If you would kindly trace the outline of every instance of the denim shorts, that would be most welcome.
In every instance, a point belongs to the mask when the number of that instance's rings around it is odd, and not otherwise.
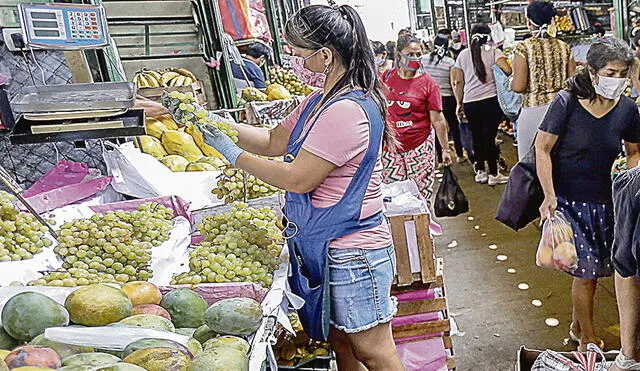
[[[390,295],[391,287],[395,275],[396,263],[394,246],[379,249],[329,249],[329,263],[331,310],[331,324],[336,328],[347,333],[357,333],[373,328],[379,324],[389,322],[397,312],[397,300]]]

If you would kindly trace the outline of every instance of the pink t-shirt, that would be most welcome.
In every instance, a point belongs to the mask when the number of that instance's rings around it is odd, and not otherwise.
[[[333,206],[340,201],[357,170],[368,147],[369,139],[369,124],[366,114],[359,104],[350,100],[342,100],[333,104],[323,111],[303,144],[302,148],[309,152],[330,162],[337,166],[312,193],[312,202],[314,206],[319,208]],[[392,244],[392,238],[387,224],[385,220],[381,225],[368,230],[356,233],[339,238],[330,243],[330,248],[363,248],[370,249],[385,248]],[[383,166],[379,156],[364,198],[361,213],[362,219],[371,216],[381,211],[383,207],[383,199],[381,191],[383,176]],[[292,132],[301,114],[311,98],[320,92],[308,96],[306,100],[283,121],[282,125],[287,131]],[[308,120],[307,125],[311,124],[313,120]]]

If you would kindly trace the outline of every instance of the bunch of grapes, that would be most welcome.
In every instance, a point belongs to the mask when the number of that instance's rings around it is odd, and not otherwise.
[[[44,237],[48,227],[41,224],[32,214],[20,211],[14,204],[15,199],[12,195],[0,190],[0,262],[7,261],[14,261],[30,259],[36,254],[41,252],[43,248],[51,246],[52,242]]]
[[[197,103],[193,93],[188,92],[184,93],[174,91],[169,93],[165,92],[162,97],[162,103],[172,114],[176,121],[185,125],[189,123],[204,125],[211,125],[216,127],[231,138],[234,142],[238,142],[238,132],[234,129],[226,122],[214,120],[213,118],[209,117],[208,112]]]
[[[217,183],[217,187],[211,191],[219,199],[224,199],[226,203],[232,203],[236,201],[243,201],[246,193],[246,200],[270,196],[279,192],[280,189],[266,183],[252,175],[240,169],[235,168],[231,166],[227,166],[220,176]]]
[[[47,274],[43,277],[28,284],[32,285],[75,286],[101,282],[113,282],[124,283],[130,281],[150,279],[153,274],[149,266],[153,247],[158,246],[169,239],[170,232],[173,226],[173,210],[157,203],[145,203],[132,212],[112,211],[102,214],[96,214],[87,219],[78,219],[62,225],[59,233],[59,245],[53,249],[64,261],[61,269]]]
[[[205,238],[203,242],[193,248],[190,252],[189,272],[174,275],[172,284],[196,284],[204,282],[216,283],[229,282],[253,282],[265,287],[270,287],[272,282],[272,274],[278,266],[282,239],[280,225],[274,211],[268,208],[255,209],[243,203],[235,203],[231,211],[224,213],[205,217],[198,229]]]

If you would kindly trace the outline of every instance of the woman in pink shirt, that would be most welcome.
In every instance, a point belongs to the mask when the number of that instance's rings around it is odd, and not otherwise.
[[[292,67],[303,81],[323,88],[309,96],[282,124],[271,130],[238,125],[238,145],[213,126],[201,127],[206,141],[221,152],[230,163],[271,184],[287,191],[284,212],[290,222],[285,231],[291,259],[291,275],[289,282],[293,292],[305,299],[305,303],[298,313],[307,334],[314,339],[329,340],[336,352],[339,370],[403,370],[392,336],[390,322],[397,309],[389,291],[395,274],[395,254],[389,229],[382,215],[382,165],[380,157],[384,139],[389,143],[394,140],[384,120],[386,105],[380,85],[373,53],[360,18],[352,6],[329,6],[316,5],[303,8],[288,21],[285,34],[288,42],[293,48]],[[284,156],[284,162],[267,161],[249,153],[267,156]]]

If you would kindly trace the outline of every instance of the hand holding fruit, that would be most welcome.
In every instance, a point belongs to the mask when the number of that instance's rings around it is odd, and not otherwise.
[[[234,166],[236,166],[237,159],[243,152],[243,150],[237,146],[231,138],[216,127],[210,124],[202,124],[198,123],[197,125],[203,135],[204,142],[218,151]]]
[[[545,198],[539,209],[540,213],[541,220],[543,221],[549,218],[553,221],[555,219],[554,214],[557,207],[557,201],[555,196],[545,196]]]

